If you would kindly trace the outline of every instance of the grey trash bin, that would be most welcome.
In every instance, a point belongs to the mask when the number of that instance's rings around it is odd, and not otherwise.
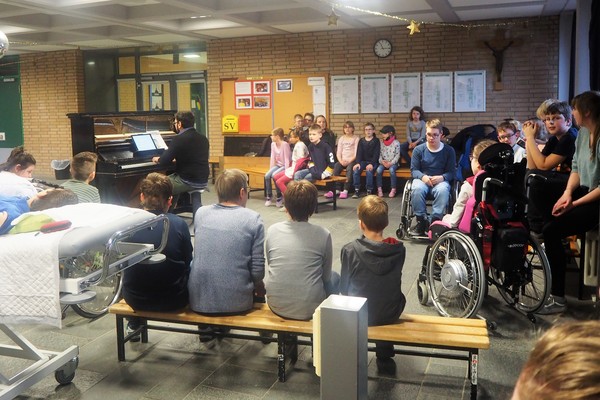
[[[55,178],[58,180],[63,180],[70,179],[70,160],[52,160],[51,163],[51,167],[55,172]]]

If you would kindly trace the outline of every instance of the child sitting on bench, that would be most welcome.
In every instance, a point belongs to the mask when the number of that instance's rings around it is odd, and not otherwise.
[[[366,297],[368,301],[368,325],[372,326],[389,324],[398,320],[404,309],[407,300],[401,290],[402,271],[406,253],[404,245],[392,237],[384,238],[383,233],[389,222],[387,202],[372,194],[362,199],[358,207],[359,226],[363,234],[361,238],[354,240],[343,247],[341,253],[341,271],[340,294],[345,295]],[[391,372],[395,369],[393,344],[387,343],[376,343],[377,365],[381,372]]]

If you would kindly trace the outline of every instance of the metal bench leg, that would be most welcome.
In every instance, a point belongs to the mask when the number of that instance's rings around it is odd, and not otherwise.
[[[142,319],[140,322],[142,328],[141,333],[141,342],[144,343],[148,343],[148,320],[146,319]]]
[[[471,384],[471,394],[470,398],[473,400],[477,399],[477,379],[478,357],[478,350],[470,350],[469,353],[470,360],[469,365],[469,376]]]
[[[117,341],[117,345],[118,361],[125,361],[125,352],[124,329],[124,317],[120,315],[116,315],[116,321]]]
[[[282,333],[277,333],[278,351],[278,378],[281,383],[286,381],[285,361],[286,363],[286,334]]]

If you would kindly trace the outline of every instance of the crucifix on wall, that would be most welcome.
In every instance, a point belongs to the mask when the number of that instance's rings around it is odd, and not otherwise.
[[[491,50],[495,60],[495,75],[494,90],[503,90],[502,76],[502,72],[504,64],[504,54],[507,49],[513,45],[517,46],[521,44],[521,40],[519,39],[509,37],[509,32],[503,29],[498,29],[495,34],[494,39],[483,41],[483,43],[487,48]]]

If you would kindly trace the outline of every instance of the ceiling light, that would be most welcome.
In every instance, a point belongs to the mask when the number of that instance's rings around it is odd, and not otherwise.
[[[198,54],[184,54],[183,57],[186,58],[199,58],[202,57]]]

